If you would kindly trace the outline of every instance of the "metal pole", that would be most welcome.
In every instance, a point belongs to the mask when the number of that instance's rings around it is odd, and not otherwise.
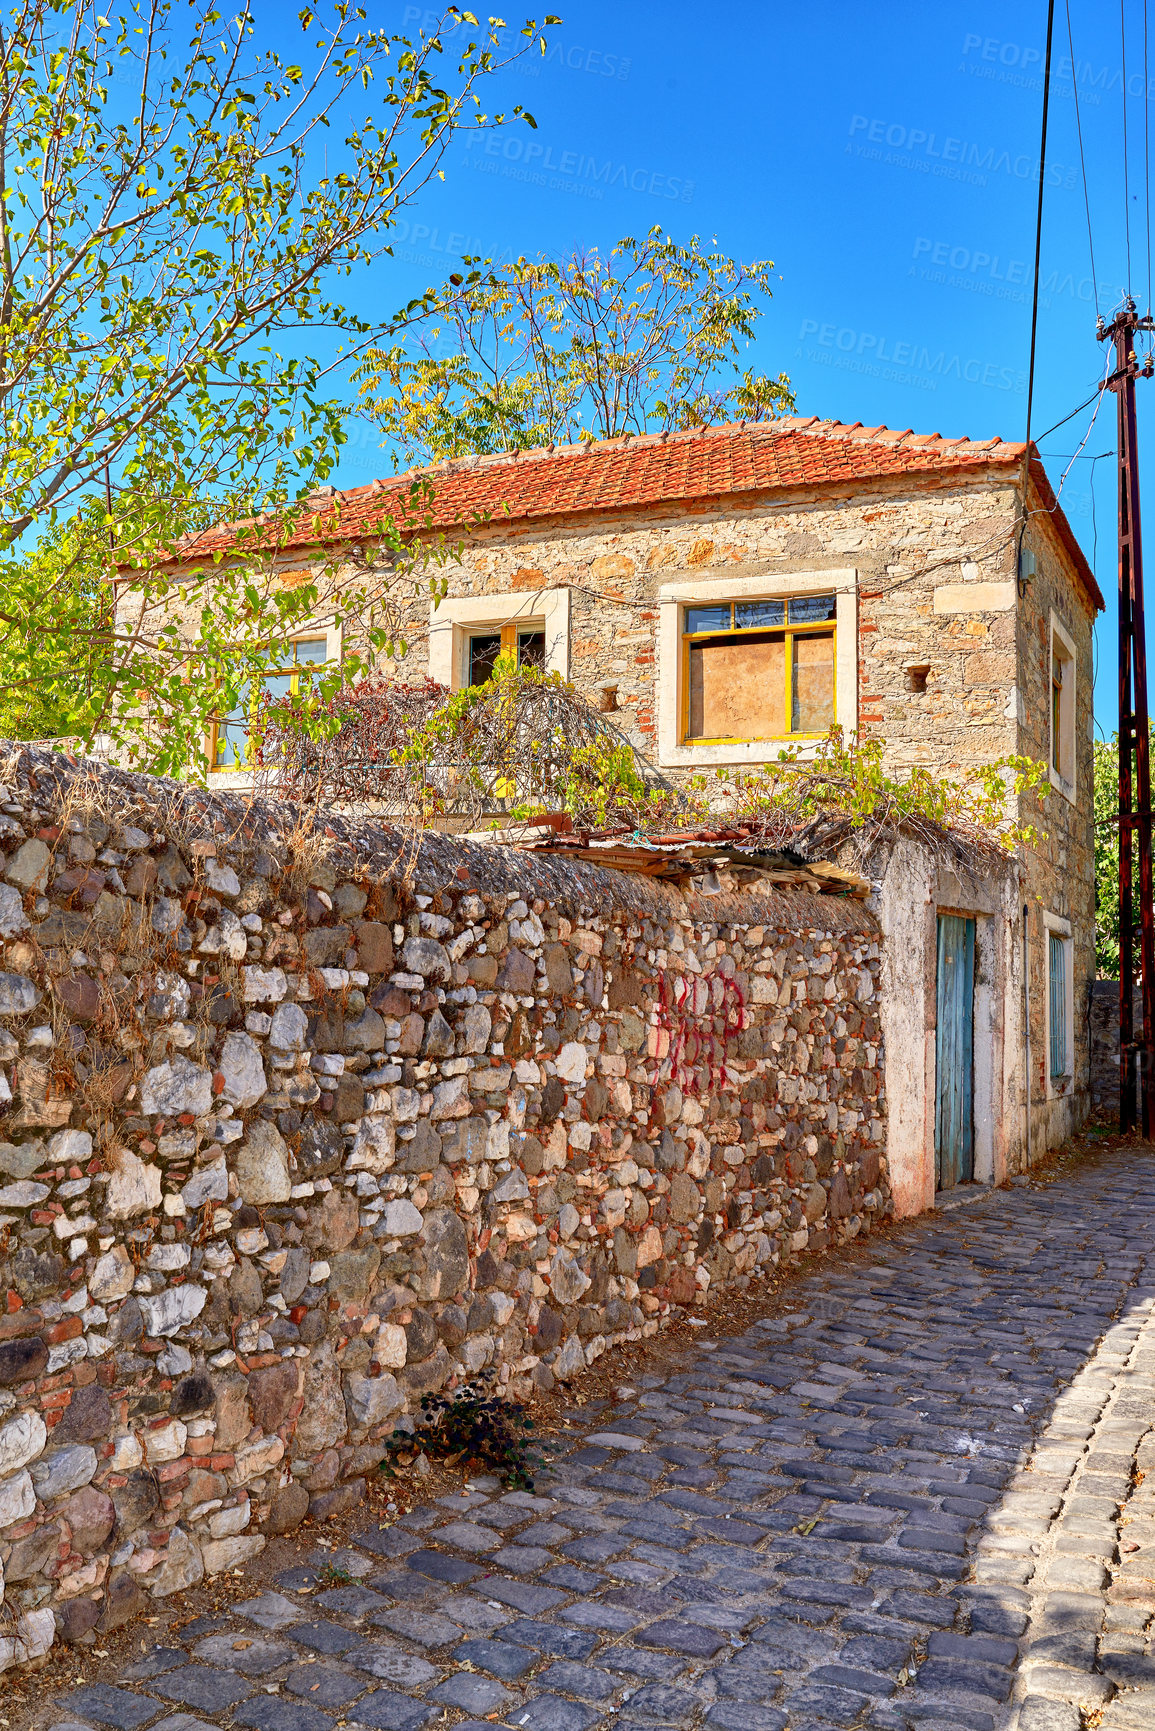
[[[1029,904],[1023,904],[1023,945],[1026,1073],[1026,1168],[1029,1173],[1031,1163],[1031,1061],[1029,951]]]
[[[1141,1082],[1141,1125],[1144,1138],[1155,1132],[1155,909],[1153,899],[1149,731],[1135,380],[1153,375],[1151,358],[1140,369],[1134,354],[1135,334],[1155,329],[1151,315],[1139,319],[1131,297],[1109,327],[1100,326],[1098,335],[1114,339],[1117,367],[1108,383],[1117,395],[1119,548],[1118,591],[1119,633],[1120,1112],[1120,1128],[1125,1131],[1136,1128],[1136,1081]],[[1138,854],[1139,943],[1143,1001],[1142,1039],[1135,1040],[1133,1005],[1135,850]],[[1137,1077],[1136,1057],[1143,1056]]]
[[[1155,1128],[1155,909],[1153,905],[1152,838],[1145,616],[1134,368],[1133,347],[1125,394],[1128,424],[1127,431],[1128,515],[1130,547],[1131,626],[1134,678],[1132,705],[1135,752],[1135,809],[1133,821],[1138,843],[1140,940],[1143,1010],[1141,1075],[1141,1121],[1143,1137],[1150,1138]]]
[[[1129,371],[1132,339],[1131,328],[1120,319],[1112,327],[1116,351],[1116,370],[1118,478],[1118,632],[1119,778],[1119,921],[1120,1131],[1127,1132],[1136,1128],[1136,1059],[1133,1018],[1133,969],[1134,937],[1132,882],[1132,762],[1133,750],[1131,593],[1129,515],[1130,496],[1126,464],[1128,415],[1123,384]]]

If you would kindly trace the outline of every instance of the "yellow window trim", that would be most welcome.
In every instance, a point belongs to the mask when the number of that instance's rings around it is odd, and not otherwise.
[[[210,774],[224,774],[245,772],[254,766],[247,760],[230,764],[219,764],[217,758],[221,727],[229,724],[226,719],[214,718],[210,724],[208,735],[208,757]],[[290,677],[290,695],[295,696],[299,695],[301,681],[301,669],[323,667],[327,662],[299,662],[295,659],[292,665],[265,669],[269,677]],[[254,697],[250,702],[249,713],[249,731],[251,736],[260,706],[258,698]],[[293,639],[294,652],[298,643],[305,644],[324,642],[328,650],[328,636],[317,636]]]
[[[720,628],[702,632],[682,632],[682,662],[680,731],[681,743],[686,746],[753,743],[754,739],[743,736],[697,736],[689,733],[690,678],[690,649],[694,642],[721,637],[764,636],[771,632],[782,632],[785,638],[784,674],[785,686],[784,715],[792,714],[793,640],[795,636],[828,635],[833,639],[832,670],[837,680],[837,639],[836,620],[830,620],[794,625]],[[791,740],[815,740],[826,737],[824,732],[787,731],[783,734],[764,737]],[[804,597],[782,597],[787,604],[792,599],[804,599]],[[703,603],[702,605],[730,605],[734,603]]]
[[[545,632],[544,621],[531,617],[499,625],[480,624],[466,628],[464,633],[462,678],[463,684],[456,689],[469,689],[469,679],[470,645],[475,638],[500,634],[500,651],[502,655],[512,654],[517,657],[519,636]]]

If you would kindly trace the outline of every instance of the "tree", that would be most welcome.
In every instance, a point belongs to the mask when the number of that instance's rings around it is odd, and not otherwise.
[[[739,359],[771,294],[772,262],[740,263],[719,252],[703,253],[697,236],[680,246],[655,226],[642,240],[623,238],[605,259],[595,252],[566,259],[520,259],[495,271],[472,258],[470,277],[451,277],[423,315],[418,355],[401,346],[369,348],[357,371],[366,412],[378,422],[403,466],[472,454],[708,424],[729,418],[770,419],[794,406],[789,380],[740,371]]]
[[[480,104],[483,82],[540,37],[531,21],[509,48],[506,27],[451,7],[439,27],[410,39],[364,26],[365,13],[339,0],[327,20],[308,10],[299,15],[301,57],[255,49],[252,13],[225,18],[205,0],[177,13],[171,0],[131,0],[121,12],[104,12],[90,0],[16,0],[0,18],[0,626],[0,699],[17,707],[41,687],[73,684],[74,720],[112,729],[155,767],[184,767],[240,632],[242,660],[275,659],[288,629],[326,599],[316,581],[286,597],[268,574],[275,543],[284,541],[343,440],[343,408],[325,395],[332,374],[374,333],[335,298],[335,285],[388,250],[393,219],[432,180],[455,131],[530,118],[521,108],[487,117]],[[221,563],[190,571],[183,535],[235,514],[250,518],[254,532]],[[164,623],[177,592],[186,620],[194,615],[201,636],[194,651]],[[141,704],[167,695],[173,727],[141,717]],[[88,608],[95,586],[113,582],[119,607]],[[109,507],[95,537],[90,513],[108,485]],[[256,560],[259,581],[236,568]]]
[[[27,582],[52,602],[56,630],[71,636],[75,653],[64,660],[38,658],[27,680],[15,675],[23,641],[33,633],[9,630],[9,641],[1,652],[10,679],[0,694],[0,737],[27,739],[87,734],[95,682],[88,661],[89,649],[110,632],[111,591],[99,574],[101,551],[107,552],[104,504],[94,497],[71,520],[57,522],[24,561]]]
[[[1120,957],[1119,934],[1119,789],[1118,732],[1108,741],[1096,740],[1093,745],[1093,780],[1096,922],[1096,971],[1099,978],[1118,979]],[[1138,947],[1136,943],[1134,961],[1138,969]]]

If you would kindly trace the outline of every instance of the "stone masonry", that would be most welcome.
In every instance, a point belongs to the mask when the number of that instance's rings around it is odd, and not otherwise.
[[[392,1522],[366,1522],[339,1551],[325,1545],[229,1610],[189,1622],[177,1614],[125,1672],[85,1659],[85,1680],[39,1705],[30,1731],[340,1731],[412,1731],[456,1716],[466,1731],[497,1725],[516,1731],[787,1731],[926,1731],[1149,1731],[1155,1698],[1150,1609],[1155,1591],[1152,1395],[1155,1390],[1155,1304],[1150,1249],[1155,1212],[1155,1163],[1150,1148],[1123,1147],[943,1217],[923,1216],[861,1246],[852,1268],[830,1258],[790,1284],[777,1311],[734,1337],[702,1337],[603,1401],[564,1411],[564,1443],[532,1493],[506,1491],[489,1475]]]
[[[323,831],[286,809],[85,765],[28,748],[11,750],[0,790],[0,1060],[5,1108],[0,1155],[0,1558],[14,1627],[0,1665],[126,1620],[149,1603],[252,1557],[273,1533],[357,1504],[386,1437],[422,1397],[492,1366],[502,1386],[551,1388],[615,1344],[655,1333],[670,1310],[811,1250],[846,1242],[889,1211],[874,919],[861,903],[829,895],[701,896],[559,860],[327,819]]]
[[[1036,461],[1023,500],[1021,446],[960,442],[966,461],[944,467],[941,442],[895,432],[789,420],[754,431],[789,450],[774,481],[759,488],[748,479],[689,486],[680,464],[707,463],[712,447],[731,449],[736,471],[746,459],[744,425],[675,436],[620,440],[582,448],[585,479],[576,479],[562,509],[549,476],[573,454],[538,451],[459,461],[427,471],[437,529],[459,551],[446,569],[447,599],[432,613],[427,594],[401,604],[408,650],[399,677],[422,677],[429,670],[431,637],[461,600],[473,608],[492,598],[490,621],[538,621],[545,596],[566,596],[566,626],[548,646],[551,662],[675,782],[697,772],[693,763],[664,757],[659,716],[679,676],[665,660],[660,624],[663,584],[766,579],[789,587],[791,575],[853,572],[853,609],[839,616],[839,638],[855,634],[853,703],[843,689],[846,664],[839,661],[838,719],[847,732],[883,740],[887,767],[901,774],[918,765],[947,776],[1016,754],[1049,764],[1052,615],[1069,636],[1075,651],[1074,778],[1066,790],[1043,782],[1048,796],[1022,795],[1019,815],[1038,835],[1024,853],[1024,899],[1029,909],[1032,1142],[1041,1151],[1060,1142],[1085,1118],[1090,1104],[1087,1016],[1095,965],[1091,737],[1094,616],[1101,599]],[[1054,1087],[1047,1063],[1047,935],[1044,913],[1070,922],[1074,1064],[1070,1079]],[[335,498],[328,554],[340,561],[346,522],[363,525],[337,583],[350,602],[368,570],[382,578],[368,526],[375,492],[387,506],[387,482]],[[655,463],[666,450],[672,463],[670,489],[639,504],[618,504],[599,471],[628,479],[630,463]],[[289,575],[312,570],[318,551],[302,539],[280,557]],[[875,450],[908,452],[903,473],[879,473]],[[700,768],[725,770],[725,746],[707,748]],[[1035,567],[1018,581],[1019,543]],[[351,645],[359,631],[354,602],[345,635]],[[1025,1109],[1025,1073],[1016,1109]]]

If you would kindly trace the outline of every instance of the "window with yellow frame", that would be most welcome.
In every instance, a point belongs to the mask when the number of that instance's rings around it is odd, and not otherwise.
[[[518,668],[534,667],[544,669],[546,661],[546,643],[544,627],[531,622],[527,624],[514,623],[480,628],[470,632],[466,640],[464,662],[464,683],[471,687],[483,685],[491,679],[499,654],[516,655]]]
[[[243,685],[235,710],[213,722],[210,741],[210,763],[216,771],[251,769],[252,739],[259,707],[265,693],[274,702],[299,693],[306,668],[325,663],[327,659],[327,638],[301,639],[293,643],[291,664],[282,663],[262,677],[256,690],[250,681]]]
[[[1074,659],[1057,630],[1052,627],[1051,642],[1051,768],[1063,782],[1073,783],[1075,776],[1075,676]]]
[[[683,617],[683,742],[689,743],[821,736],[835,723],[835,636],[836,598],[833,593],[685,607]]]

